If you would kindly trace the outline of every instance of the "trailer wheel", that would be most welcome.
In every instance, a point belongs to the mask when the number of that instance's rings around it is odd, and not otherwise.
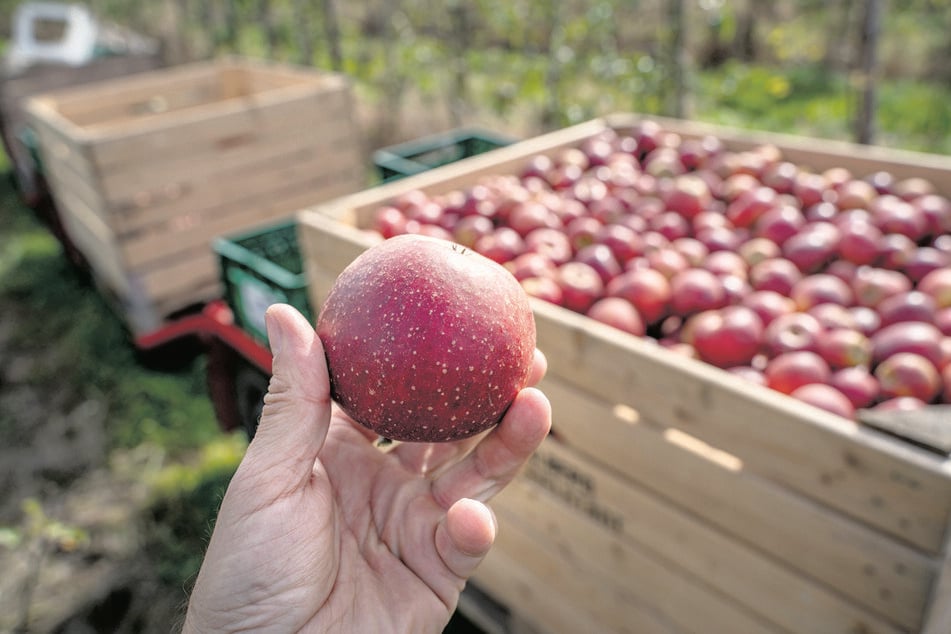
[[[263,399],[268,389],[269,377],[258,369],[242,361],[236,370],[235,379],[236,405],[239,422],[245,430],[249,440],[253,439],[264,405]]]

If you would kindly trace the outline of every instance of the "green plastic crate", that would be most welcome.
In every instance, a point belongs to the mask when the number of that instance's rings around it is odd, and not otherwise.
[[[457,129],[443,133],[427,136],[379,149],[373,153],[373,161],[383,182],[388,182],[413,175],[466,158],[478,155],[513,143],[516,139],[487,130],[469,127]]]
[[[225,300],[234,312],[236,325],[266,345],[267,337],[264,316],[266,309],[274,303],[286,303],[295,307],[313,324],[314,315],[307,296],[307,283],[297,237],[296,224],[292,220],[232,237],[222,237],[214,240],[213,247],[219,258]]]

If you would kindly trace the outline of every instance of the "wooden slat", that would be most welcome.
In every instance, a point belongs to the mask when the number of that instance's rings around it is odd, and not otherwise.
[[[878,605],[871,601],[875,613],[842,596],[841,589],[804,576],[787,552],[784,561],[768,550],[782,550],[784,530],[769,536],[775,541],[766,552],[744,540],[744,530],[723,530],[704,520],[704,510],[677,500],[672,503],[660,493],[651,493],[629,480],[612,473],[557,440],[548,439],[534,457],[523,479],[546,494],[520,500],[522,516],[541,532],[541,524],[547,521],[575,548],[579,558],[604,562],[624,578],[627,563],[607,545],[606,534],[655,553],[671,566],[726,595],[739,604],[792,632],[855,631],[890,633],[918,629],[924,592],[919,590],[911,610],[901,600],[911,595],[907,591],[897,601],[886,592],[880,592],[887,600]],[[664,452],[676,464],[682,466],[704,459],[684,449]],[[715,491],[705,486],[706,506],[729,505],[727,490]],[[777,502],[759,510],[766,515],[782,505],[784,495],[780,490]],[[868,585],[881,590],[873,576],[863,574]],[[812,539],[827,537],[842,542],[832,533],[813,534]],[[786,542],[785,550],[793,550],[797,544]],[[868,553],[867,566],[877,561]]]
[[[604,626],[577,606],[574,600],[554,591],[549,585],[547,578],[540,578],[538,570],[531,570],[520,562],[517,552],[511,552],[512,529],[502,525],[496,542],[471,579],[496,600],[504,605],[511,613],[528,622],[541,634],[568,634],[605,632]],[[665,634],[665,630],[656,628],[644,631]],[[667,629],[666,634],[679,634]]]
[[[245,148],[274,140],[286,140],[289,129],[296,130],[298,138],[319,141],[321,135],[329,133],[339,137],[341,123],[349,120],[347,95],[341,91],[320,93],[310,91],[275,103],[249,103],[242,107],[231,107],[202,118],[180,121],[172,128],[128,133],[95,143],[91,157],[104,175],[106,185],[114,197],[120,195],[115,187],[119,182],[132,178],[153,177],[144,183],[126,186],[132,189],[154,186],[156,180],[180,177],[174,170],[164,174],[161,170],[173,170],[188,163],[217,156],[224,158],[230,149],[241,153]],[[315,118],[315,112],[320,112],[321,116]]]
[[[508,533],[528,536],[540,547],[537,555],[523,549],[522,544],[517,551],[520,563],[531,569],[543,571],[545,580],[559,568],[562,575],[588,581],[583,592],[574,592],[569,595],[574,605],[581,606],[607,627],[638,632],[652,631],[659,626],[690,632],[780,632],[784,631],[731,602],[727,597],[678,570],[645,549],[634,546],[575,513],[560,517],[558,513],[546,514],[545,491],[524,481],[513,483],[491,503],[500,520],[499,540],[507,539]],[[546,521],[536,522],[531,513],[539,509]],[[651,619],[637,624],[634,619],[645,617]],[[593,556],[589,547],[600,549]]]
[[[933,560],[883,534],[745,470],[739,459],[711,451],[703,456],[664,435],[662,431],[638,419],[631,409],[618,411],[550,374],[541,386],[552,402],[555,433],[569,446],[630,480],[632,486],[640,485],[752,547],[849,597],[868,609],[912,628],[918,624],[927,601],[928,589],[936,572]]]

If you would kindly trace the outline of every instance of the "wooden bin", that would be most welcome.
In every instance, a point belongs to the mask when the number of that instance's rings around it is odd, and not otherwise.
[[[153,331],[177,312],[221,295],[219,273],[211,239],[289,216],[300,208],[359,190],[367,183],[362,144],[353,112],[350,83],[344,76],[301,68],[242,59],[223,59],[175,67],[33,97],[26,106],[37,136],[52,196],[68,236],[88,261],[100,285],[114,297],[134,336]]]
[[[561,308],[535,301],[539,348],[547,354],[550,369],[542,385],[553,405],[554,429],[523,474],[492,503],[501,521],[497,543],[474,577],[480,587],[544,632],[877,633],[919,632],[945,634],[951,630],[951,566],[948,559],[948,527],[951,516],[951,466],[945,457],[746,382],[712,366],[680,356]],[[551,154],[610,127],[622,131],[638,119],[633,115],[618,115],[531,139],[491,153],[300,212],[300,229],[313,306],[318,308],[338,273],[377,238],[363,230],[378,205],[414,187],[436,194],[469,187],[485,175],[514,173],[535,153]],[[923,175],[951,194],[951,161],[945,158],[774,135],[755,135],[668,119],[663,125],[688,137],[714,133],[733,149],[747,149],[766,141],[781,147],[790,160],[819,170],[842,165],[860,174],[886,168],[899,176]]]

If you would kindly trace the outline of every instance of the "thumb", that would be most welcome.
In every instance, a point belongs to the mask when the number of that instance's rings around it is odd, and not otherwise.
[[[285,484],[292,487],[309,480],[319,451],[323,444],[329,426],[331,407],[329,380],[323,347],[313,328],[297,310],[286,304],[274,304],[266,311],[266,322],[270,346],[273,354],[272,373],[259,425],[246,454],[247,467],[256,471],[271,471],[275,468],[290,473],[282,477]]]

